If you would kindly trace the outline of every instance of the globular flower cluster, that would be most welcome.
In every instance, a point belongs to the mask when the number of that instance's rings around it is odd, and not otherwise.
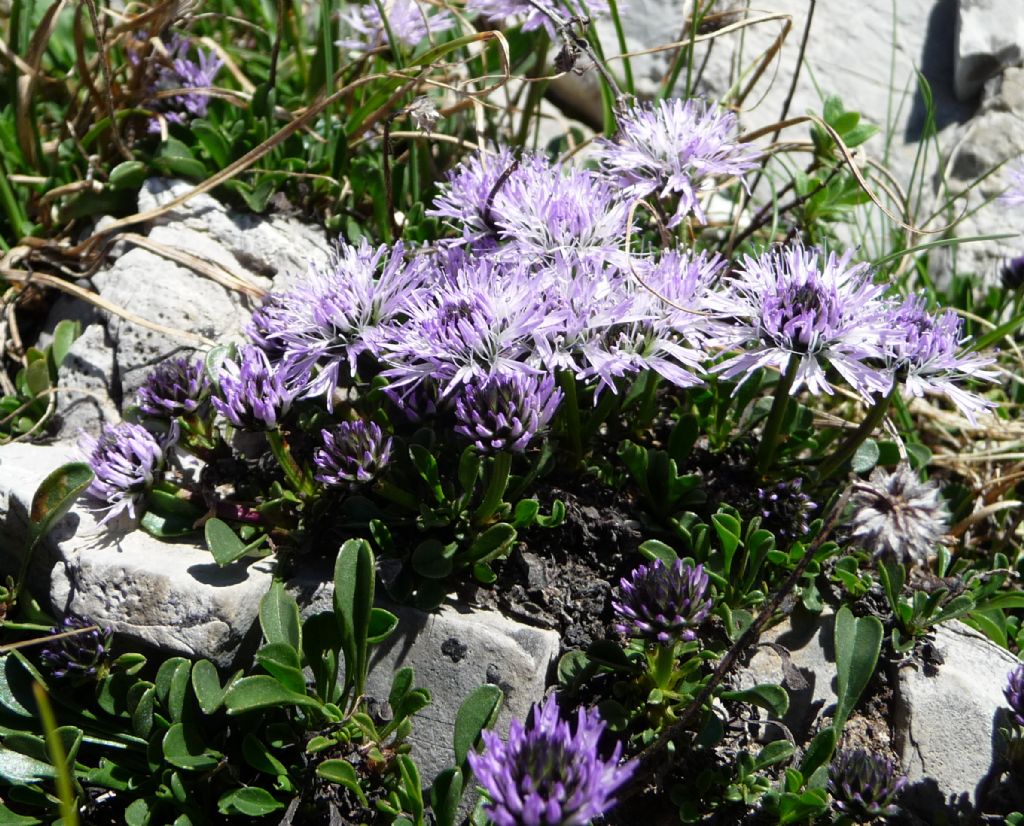
[[[105,425],[97,438],[84,433],[80,440],[80,446],[95,476],[87,490],[88,495],[102,503],[99,509],[106,512],[101,521],[102,525],[125,512],[134,519],[145,496],[162,476],[171,449],[178,439],[180,428],[175,420],[165,435],[156,435],[140,425],[127,422],[116,425]]]
[[[1008,682],[1003,691],[1010,709],[1013,721],[1020,726],[1024,726],[1024,665],[1019,665],[1008,674]]]
[[[167,45],[167,56],[159,65],[149,91],[153,94],[178,89],[203,89],[212,87],[222,64],[221,58],[199,47],[194,50],[195,58],[188,57],[193,44],[186,38],[175,34]],[[210,97],[208,93],[186,91],[179,94],[154,99],[153,105],[168,122],[181,125],[193,118],[203,118],[207,113]],[[150,132],[158,132],[160,128],[158,121],[154,119],[149,126]]]
[[[295,394],[286,384],[284,372],[273,365],[263,350],[251,345],[246,345],[239,348],[237,357],[226,359],[220,365],[217,387],[211,401],[216,411],[235,427],[245,430],[275,430],[292,403]]]
[[[522,452],[545,428],[557,409],[563,397],[562,391],[555,388],[554,377],[512,373],[464,384],[455,402],[456,431],[471,440],[480,452],[485,454],[500,451]]]
[[[542,704],[534,706],[525,726],[518,720],[512,721],[506,743],[494,731],[482,731],[483,752],[468,754],[469,764],[488,798],[483,810],[497,826],[582,826],[610,809],[615,802],[615,793],[633,774],[636,764],[628,763],[620,766],[621,743],[606,757],[602,757],[599,744],[605,725],[596,710],[579,709],[574,727],[561,719],[557,702],[552,694]]]
[[[616,630],[629,636],[654,640],[662,644],[696,639],[696,627],[705,620],[714,602],[708,594],[708,576],[702,565],[692,566],[677,559],[670,568],[657,558],[651,564],[638,566],[629,577],[620,579],[620,598],[611,602],[617,617]]]
[[[757,489],[758,503],[762,520],[761,527],[771,532],[781,540],[795,540],[806,534],[808,527],[808,516],[818,507],[802,489],[803,479],[798,478]]]
[[[828,789],[833,798],[833,805],[836,810],[857,822],[863,823],[872,822],[877,818],[890,817],[899,813],[899,807],[894,801],[907,783],[907,777],[898,774],[892,761],[859,748],[839,751],[829,768]]]
[[[398,41],[409,47],[415,46],[430,35],[438,34],[453,28],[454,20],[448,11],[435,12],[434,6],[414,0],[389,0],[379,6],[371,0],[357,6],[342,18],[355,36],[337,41],[336,45],[358,51],[364,51],[388,44],[388,31]],[[380,7],[383,7],[387,16],[387,26],[381,15]]]
[[[202,362],[184,357],[166,361],[156,367],[147,377],[138,391],[138,405],[142,411],[152,416],[162,418],[171,418],[193,414],[199,408],[209,391],[209,380]]]
[[[949,514],[937,484],[932,481],[922,482],[908,464],[901,464],[892,473],[878,467],[874,470],[866,483],[858,483],[850,500],[851,512],[847,527],[851,540],[880,558],[885,557],[901,561],[925,561],[941,541],[948,528]]]
[[[554,20],[585,19],[602,16],[608,13],[609,8],[607,0],[588,0],[585,6],[577,0],[539,0],[535,3],[528,0],[468,0],[466,7],[468,12],[478,14],[488,22],[504,22],[510,25],[521,23],[522,31],[531,31],[543,27],[553,41],[559,36]]]
[[[392,440],[386,437],[377,423],[358,420],[342,422],[332,430],[325,429],[321,431],[322,447],[315,449],[313,457],[316,468],[315,479],[329,487],[355,487],[373,480],[390,460]]]
[[[111,628],[93,628],[87,631],[83,630],[95,625],[90,619],[69,612],[58,625],[50,630],[53,635],[75,632],[49,641],[39,654],[44,667],[55,680],[66,680],[78,684],[100,679],[106,672],[110,662],[113,633]]]
[[[611,178],[633,198],[644,198],[654,194],[664,201],[676,197],[678,204],[667,226],[675,227],[691,212],[704,224],[707,219],[699,200],[700,189],[720,177],[739,177],[757,165],[759,152],[735,140],[737,118],[729,111],[710,107],[702,101],[672,99],[632,108],[619,117],[619,132],[614,141],[603,139],[598,142],[601,164]]]

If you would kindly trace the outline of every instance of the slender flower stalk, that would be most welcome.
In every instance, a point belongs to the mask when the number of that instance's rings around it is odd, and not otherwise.
[[[468,761],[487,798],[483,811],[498,826],[583,826],[615,805],[615,792],[634,772],[633,764],[618,765],[623,745],[618,742],[609,757],[602,757],[599,744],[605,725],[596,710],[579,709],[574,726],[561,719],[555,697],[550,694],[544,703],[533,707],[525,725],[517,719],[512,721],[506,743],[494,731],[484,730],[481,735],[484,747],[481,753],[469,753]]]
[[[779,440],[794,383],[800,366],[799,356],[794,352],[780,377],[775,390],[772,403],[759,446],[756,462],[757,472],[763,477],[771,468],[779,445]]]
[[[871,435],[883,419],[897,390],[896,383],[887,394],[875,394],[875,400],[864,419],[858,427],[818,468],[818,476],[819,480],[827,479],[855,454],[857,450]]]

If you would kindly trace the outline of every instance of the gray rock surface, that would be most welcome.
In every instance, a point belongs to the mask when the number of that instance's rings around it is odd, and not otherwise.
[[[267,559],[242,567],[218,568],[207,551],[190,545],[163,543],[138,530],[120,534],[99,529],[93,515],[78,504],[35,552],[30,573],[30,587],[37,597],[47,599],[59,615],[71,610],[114,628],[130,646],[155,646],[170,654],[209,658],[220,667],[232,666],[240,646],[257,619],[259,601],[271,584],[273,563]],[[0,572],[15,572],[22,557],[32,495],[46,475],[68,460],[79,459],[69,447],[10,444],[0,448]]]
[[[430,614],[405,606],[397,606],[378,600],[378,604],[397,614],[400,623],[392,636],[373,651],[367,687],[368,695],[384,700],[390,691],[393,674],[399,667],[413,667],[416,685],[430,690],[433,703],[416,716],[410,741],[425,783],[430,783],[437,774],[454,763],[452,743],[456,713],[463,700],[478,686],[487,683],[498,685],[506,695],[496,728],[505,733],[512,718],[524,719],[531,705],[543,697],[550,669],[559,651],[558,633],[523,625],[491,611],[470,610],[449,604]],[[334,584],[307,575],[286,584],[302,605],[303,617],[331,609]]]
[[[986,81],[1008,67],[1021,65],[1024,60],[1024,13],[1018,0],[959,0],[958,5],[954,75],[955,91],[960,100],[968,100],[978,94]]]
[[[999,747],[998,726],[1007,724],[1003,690],[1009,673],[1018,663],[1016,657],[958,621],[937,628],[932,646],[942,660],[934,674],[915,665],[905,665],[898,670],[894,728],[894,747],[912,784],[925,780],[934,781],[944,800],[961,798],[965,794],[972,803],[990,772]]]
[[[151,368],[168,356],[181,355],[239,334],[252,307],[255,296],[307,268],[311,260],[325,260],[328,248],[323,233],[290,217],[277,215],[267,217],[232,212],[209,195],[200,195],[155,220],[145,243],[158,245],[155,251],[139,246],[130,237],[111,245],[113,263],[93,276],[92,284],[101,297],[137,316],[184,334],[162,333],[116,315],[83,312],[84,334],[74,345],[59,377],[61,387],[70,388],[58,396],[58,412],[63,419],[62,438],[73,438],[82,429],[95,433],[102,423],[117,420],[117,411],[133,401],[135,392]],[[153,210],[189,190],[191,185],[176,180],[152,179],[146,182],[139,194],[139,211]],[[183,253],[203,263],[219,280],[167,256]],[[64,306],[55,309],[52,322],[75,313]]]

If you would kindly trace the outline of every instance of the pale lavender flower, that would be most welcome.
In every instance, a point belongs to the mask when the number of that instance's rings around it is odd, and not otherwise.
[[[315,479],[330,487],[355,487],[373,480],[390,461],[392,438],[385,438],[377,423],[358,420],[342,422],[331,430],[325,429],[321,431],[322,446],[314,451],[313,458],[316,468]]]
[[[110,627],[96,628],[88,631],[80,631],[97,624],[77,614],[68,612],[56,627],[51,628],[50,634],[54,635],[77,631],[81,632],[48,641],[40,652],[40,660],[51,677],[57,680],[67,680],[76,685],[101,679],[109,670],[113,632]]]
[[[235,427],[246,430],[275,430],[292,404],[294,393],[286,384],[283,371],[272,365],[264,351],[253,345],[244,345],[238,348],[237,358],[221,361],[216,390],[211,399],[214,409]]]
[[[743,351],[712,368],[726,379],[741,377],[741,383],[761,368],[772,367],[784,373],[792,357],[799,359],[792,393],[805,386],[813,394],[834,392],[825,371],[831,365],[850,386],[867,398],[891,388],[891,375],[873,364],[884,356],[881,343],[886,334],[887,308],[880,298],[886,287],[872,283],[872,270],[866,263],[852,264],[850,251],[838,257],[832,252],[823,260],[818,249],[795,246],[767,251],[754,260],[748,256],[729,279],[725,291],[708,295],[707,302],[726,322],[717,328],[716,344]]]
[[[986,368],[995,363],[995,359],[975,353],[963,352],[961,348],[968,341],[962,334],[963,321],[952,311],[935,314],[927,313],[925,298],[911,296],[892,310],[886,324],[893,331],[885,340],[887,364],[894,380],[902,383],[910,394],[919,398],[927,394],[946,396],[973,424],[977,413],[994,408],[996,404],[959,387],[959,382],[969,379],[992,381],[999,377],[997,373]]]
[[[1002,205],[1009,207],[1017,207],[1024,206],[1024,157],[1017,160],[1009,175],[1009,184],[1007,189],[1000,198]]]
[[[859,748],[851,750],[842,750],[837,754],[829,768],[828,790],[832,796],[835,809],[859,823],[873,822],[878,818],[892,817],[901,811],[894,801],[909,780],[906,776],[898,775],[893,761],[877,756]]]
[[[202,361],[191,360],[188,356],[166,361],[157,366],[146,378],[138,391],[138,406],[144,412],[154,417],[171,418],[193,414],[199,407],[209,392],[209,382]]]
[[[699,200],[700,191],[713,184],[712,179],[724,176],[739,176],[756,167],[759,154],[753,147],[736,142],[736,118],[734,114],[701,101],[672,99],[659,101],[654,107],[645,104],[633,108],[619,117],[619,130],[614,141],[603,139],[598,142],[600,163],[605,172],[620,186],[624,187],[626,198],[639,199],[655,193],[664,201],[674,196],[679,199],[668,225],[675,228],[691,211],[704,224],[706,217]]]
[[[487,798],[483,811],[498,826],[583,826],[615,805],[615,792],[633,775],[636,763],[618,764],[622,748],[619,742],[607,759],[601,756],[598,743],[606,726],[596,710],[579,709],[575,726],[561,719],[555,695],[550,695],[542,704],[533,706],[525,726],[518,719],[511,722],[507,741],[503,742],[498,734],[488,729],[481,733],[484,749],[481,753],[469,752],[468,761]]]
[[[194,60],[188,57],[191,45],[188,39],[175,35],[167,45],[167,62],[160,65],[151,89],[153,93],[178,89],[199,89],[212,87],[216,77],[222,65],[220,58],[213,53],[197,47]],[[180,94],[156,99],[155,105],[167,121],[177,124],[184,124],[187,119],[206,117],[210,96],[201,92],[184,92]],[[149,132],[159,131],[159,123],[155,119],[149,126]]]
[[[432,290],[418,292],[407,323],[391,332],[391,338],[381,343],[382,357],[389,366],[381,373],[391,380],[392,389],[406,388],[428,379],[436,382],[440,390],[439,398],[444,401],[460,385],[473,379],[528,369],[528,362],[532,352],[532,334],[547,321],[545,309],[531,280],[531,273],[525,264],[500,263],[492,259],[467,259],[459,269],[443,276]]]
[[[501,374],[463,384],[455,398],[455,431],[471,440],[480,451],[488,454],[500,451],[523,452],[548,424],[563,398],[562,390],[556,389],[554,377],[519,373]]]
[[[949,514],[938,485],[930,480],[922,482],[907,463],[901,463],[892,473],[876,467],[867,482],[857,482],[850,500],[851,512],[847,526],[849,536],[856,544],[880,558],[885,557],[899,561],[925,561],[943,539],[948,528]]]
[[[285,354],[285,346],[280,337],[282,332],[286,329],[290,319],[287,308],[283,303],[287,294],[274,292],[266,295],[252,313],[244,329],[247,336],[252,342],[266,353],[271,362],[279,362]]]
[[[1024,665],[1018,665],[1008,674],[1008,682],[1004,689],[1004,694],[1011,711],[1012,718],[1017,725],[1024,726]]]
[[[382,340],[390,335],[390,328],[406,320],[410,306],[417,301],[426,273],[422,257],[406,263],[403,244],[399,243],[390,250],[385,245],[374,249],[365,240],[358,248],[343,243],[326,266],[312,266],[306,277],[278,300],[280,306],[268,320],[267,326],[276,325],[277,329],[263,336],[282,351],[281,362],[289,384],[305,397],[326,395],[328,410],[333,408],[333,390],[357,373],[357,362],[363,352],[379,357]]]
[[[368,0],[342,18],[355,34],[355,38],[347,38],[337,41],[335,45],[361,52],[385,45],[388,41],[388,28],[396,39],[408,47],[416,46],[429,35],[439,34],[452,28],[455,21],[447,10],[436,13],[436,6],[414,0],[380,0],[388,20],[386,28],[376,1]]]
[[[105,503],[99,510],[107,512],[99,524],[104,524],[125,512],[134,520],[137,516],[137,508],[143,501],[147,493],[161,477],[171,449],[180,436],[177,421],[172,421],[168,434],[161,436],[155,435],[140,425],[124,422],[117,425],[104,425],[98,438],[84,433],[80,439],[80,448],[86,456],[94,477],[87,490],[88,495]]]
[[[559,20],[566,20],[570,18],[589,19],[607,14],[609,9],[607,0],[539,0],[535,4],[526,0],[468,0],[466,7],[469,12],[478,14],[488,22],[504,22],[510,26],[522,22],[522,31],[527,32],[543,27],[553,42],[558,39],[558,33],[552,16]],[[538,6],[550,10],[553,14],[545,14]]]
[[[651,564],[638,566],[629,577],[620,579],[620,598],[611,602],[618,619],[616,630],[629,636],[656,640],[661,643],[671,643],[678,640],[689,641],[696,638],[695,628],[705,620],[712,606],[713,599],[707,594],[708,577],[702,565],[693,566],[677,559],[670,568],[659,559],[655,559]]]

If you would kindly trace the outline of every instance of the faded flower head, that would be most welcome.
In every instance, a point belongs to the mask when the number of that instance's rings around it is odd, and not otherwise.
[[[767,251],[756,259],[745,257],[740,269],[729,279],[726,291],[709,296],[708,302],[725,320],[715,341],[722,346],[743,351],[713,368],[728,380],[739,376],[743,382],[759,369],[771,366],[784,373],[792,356],[799,360],[792,393],[804,386],[813,394],[833,393],[825,371],[831,365],[850,386],[867,398],[891,388],[891,376],[870,363],[884,355],[881,346],[886,308],[880,298],[886,287],[872,283],[872,270],[866,263],[852,264],[850,251],[839,257],[832,252],[823,260],[819,250],[798,245]]]
[[[138,391],[138,402],[140,410],[152,416],[166,418],[189,415],[195,412],[209,392],[209,382],[202,361],[191,360],[188,356],[166,361],[156,367],[146,378]]]
[[[1019,158],[1011,170],[1009,177],[1009,184],[1007,189],[1000,198],[1001,203],[1005,206],[1012,207],[1017,207],[1024,206],[1024,158]]]
[[[522,21],[522,31],[527,32],[543,27],[547,32],[552,41],[557,41],[558,33],[552,16],[560,20],[571,18],[584,19],[603,16],[608,13],[608,0],[588,0],[585,6],[577,0],[539,0],[535,3],[525,0],[468,0],[466,7],[468,12],[478,14],[489,22],[504,22],[510,26]],[[544,13],[539,6],[550,11],[551,15]]]
[[[415,0],[383,0],[380,7],[373,0],[355,6],[354,10],[343,17],[355,36],[337,41],[336,45],[358,51],[364,51],[388,44],[388,30],[400,42],[409,47],[415,46],[428,36],[449,30],[455,22],[448,10],[436,13],[436,6]],[[382,6],[387,17],[387,26],[381,15],[380,8]]]
[[[800,538],[807,532],[809,514],[818,507],[802,489],[802,478],[796,478],[766,487],[757,489],[758,500],[757,504],[762,519],[761,527],[771,532],[780,539],[792,541]]]
[[[702,565],[692,566],[678,559],[669,568],[658,558],[650,564],[637,567],[629,577],[620,579],[621,595],[618,601],[613,600],[612,606],[619,620],[615,627],[621,633],[631,636],[656,640],[661,643],[693,640],[696,636],[695,628],[702,623],[710,611],[713,600],[708,594],[708,577]]]
[[[721,176],[741,176],[756,166],[759,153],[750,146],[738,143],[735,137],[737,122],[733,113],[697,100],[661,100],[653,106],[644,104],[631,109],[619,117],[619,131],[614,141],[603,139],[599,141],[599,157],[603,169],[619,185],[624,187],[627,198],[638,199],[653,194],[664,200],[674,196],[678,198],[677,207],[668,225],[675,228],[691,211],[703,224],[707,220],[698,198],[700,191],[712,183],[712,179]]]
[[[108,511],[99,524],[104,524],[126,511],[132,519],[137,518],[137,507],[144,499],[146,494],[161,477],[171,448],[178,441],[179,431],[177,422],[173,421],[167,435],[158,437],[140,425],[126,422],[115,425],[105,425],[97,438],[84,433],[80,439],[80,445],[95,476],[87,490],[88,495],[106,504],[99,509]]]
[[[874,469],[867,483],[856,482],[850,501],[853,511],[848,523],[848,530],[851,540],[878,557],[889,557],[899,561],[924,560],[942,540],[947,530],[949,514],[937,484],[931,481],[922,482],[908,464],[902,463],[891,473],[879,467]]]
[[[523,452],[547,425],[556,411],[563,397],[562,390],[556,389],[554,378],[549,375],[536,375],[517,372],[500,374],[487,378],[474,380],[462,386],[455,397],[455,431],[468,438],[482,453],[493,453],[499,451]]]
[[[970,378],[989,381],[994,380],[998,374],[986,368],[995,363],[995,359],[960,350],[967,341],[962,334],[963,321],[953,310],[933,315],[927,312],[925,298],[911,296],[891,311],[885,326],[892,330],[885,340],[887,363],[895,381],[901,382],[913,396],[944,395],[973,423],[977,413],[996,407],[994,403],[961,388],[958,383]]]
[[[218,388],[211,400],[214,408],[235,427],[245,430],[275,430],[290,407],[294,394],[287,386],[283,372],[271,364],[265,352],[252,344],[239,347],[236,359],[225,359],[221,364],[217,382]]]
[[[332,430],[326,429],[321,431],[322,446],[314,451],[313,458],[316,468],[315,479],[330,487],[355,487],[373,480],[390,460],[392,439],[384,437],[380,427],[372,421],[357,420],[342,422]]]
[[[610,809],[615,803],[614,793],[633,775],[635,764],[618,765],[622,747],[620,742],[606,759],[600,756],[599,740],[606,726],[596,710],[579,709],[575,726],[561,719],[554,695],[550,695],[542,704],[533,706],[525,726],[518,720],[512,721],[506,743],[494,731],[486,730],[481,733],[484,751],[467,755],[469,763],[488,799],[483,810],[497,826],[582,826]]]
[[[1008,682],[1003,691],[1011,711],[1011,717],[1017,725],[1024,726],[1024,665],[1019,665],[1008,674]]]
[[[1024,286],[1024,255],[1010,259],[1001,269],[1000,273],[1002,286],[1009,290],[1016,290]]]
[[[167,57],[157,70],[156,76],[150,90],[154,94],[175,89],[200,89],[212,87],[223,62],[213,53],[199,48],[195,49],[195,60],[188,56],[191,44],[189,40],[175,34],[167,45]],[[208,94],[200,92],[185,92],[177,95],[156,98],[155,105],[167,121],[181,125],[189,119],[205,117],[210,99]],[[159,123],[154,118],[149,127],[149,132],[159,132]]]
[[[866,823],[878,818],[895,816],[900,810],[894,801],[907,782],[907,777],[897,774],[893,761],[877,756],[859,748],[851,750],[840,750],[829,767],[828,789],[833,798],[834,808],[857,822]]]
[[[108,627],[83,631],[49,641],[40,653],[40,659],[52,677],[58,680],[68,680],[75,684],[99,680],[107,673],[111,657],[112,629]],[[96,624],[86,618],[69,612],[58,625],[50,630],[51,635],[80,631]]]

